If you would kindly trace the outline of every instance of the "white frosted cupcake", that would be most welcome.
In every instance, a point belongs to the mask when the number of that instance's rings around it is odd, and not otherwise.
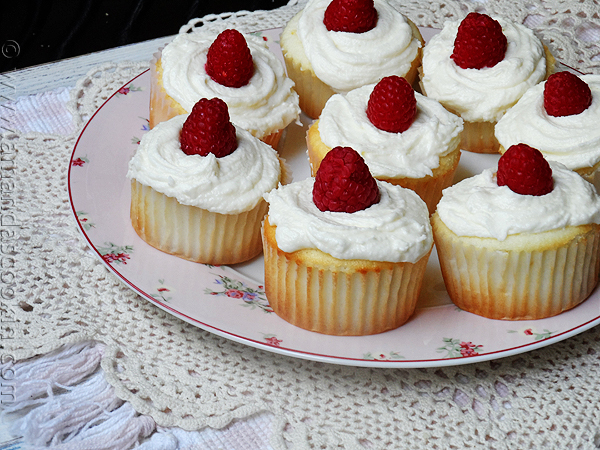
[[[308,152],[313,176],[317,171],[321,161],[332,148],[339,146],[350,146],[363,157],[373,177],[414,190],[425,202],[432,214],[443,189],[451,185],[460,159],[460,143],[463,126],[460,118],[449,112],[438,102],[414,92],[405,80],[396,76],[385,77],[376,85],[369,85],[350,91],[347,95],[336,94],[329,99],[318,120],[310,127],[307,137]]]
[[[336,93],[346,93],[360,86],[376,83],[385,76],[396,75],[404,77],[412,84],[416,77],[421,61],[421,48],[424,42],[417,27],[385,0],[362,0],[358,1],[338,0],[310,0],[306,5],[286,26],[282,33],[280,41],[289,77],[293,79],[300,97],[300,108],[311,118],[317,118],[329,97]],[[338,12],[342,9],[357,15],[349,18]]]
[[[254,136],[276,147],[283,129],[299,117],[298,96],[293,88],[294,84],[285,74],[283,65],[269,49],[263,40],[251,35],[243,35],[235,30],[226,30],[217,36],[213,32],[202,31],[180,34],[161,51],[155,57],[151,64],[150,128],[176,115],[189,113],[197,101],[202,98],[220,98],[228,105],[231,121],[238,126],[249,131]],[[212,62],[214,72],[207,73],[206,66]],[[214,56],[207,57],[212,45]]]
[[[597,284],[600,265],[600,199],[593,186],[574,172],[557,162],[546,162],[540,152],[523,144],[512,147],[501,157],[497,174],[490,169],[460,182],[445,190],[432,219],[434,237],[447,290],[453,302],[460,308],[488,318],[514,320],[537,319],[553,316],[578,305],[588,297]]]
[[[433,242],[428,212],[425,204],[413,191],[373,179],[361,157],[351,149],[337,147],[327,155],[315,179],[311,178],[280,187],[265,196],[269,204],[269,212],[263,228],[263,240],[265,264],[265,291],[271,307],[280,317],[301,328],[332,335],[367,335],[397,328],[407,321],[414,312],[423,277]]]
[[[470,13],[462,22],[446,21],[440,33],[431,38],[423,50],[421,85],[424,94],[439,101],[450,111],[462,117],[466,124],[461,149],[482,153],[498,153],[498,144],[494,136],[494,126],[507,110],[514,105],[527,90],[546,78],[554,69],[554,59],[533,32],[525,26],[500,18],[494,19],[480,13]],[[486,52],[479,53],[473,48],[484,48]],[[484,37],[488,39],[484,42],[478,42]]]
[[[540,83],[527,91],[515,106],[510,109],[496,125],[496,136],[500,144],[500,152],[504,153],[510,146],[519,143],[524,143],[539,149],[546,159],[560,162],[570,169],[574,170],[600,189],[600,181],[598,176],[600,165],[600,75],[583,75],[579,77],[568,72],[560,72],[550,76],[547,82]],[[554,98],[548,99],[550,108],[556,103],[551,112],[547,111],[545,99],[549,96]]]
[[[267,205],[262,196],[282,182],[282,163],[273,149],[244,130],[234,126],[228,121],[226,105],[218,99],[203,99],[195,106],[191,115],[181,115],[161,123],[144,135],[136,152],[129,165],[128,177],[131,181],[132,193],[130,214],[133,227],[141,238],[159,250],[196,262],[211,264],[232,264],[248,260],[261,253],[260,225],[267,210]],[[202,133],[202,128],[208,128],[211,133]]]

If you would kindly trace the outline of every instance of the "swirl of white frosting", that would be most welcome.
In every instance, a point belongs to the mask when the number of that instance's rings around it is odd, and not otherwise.
[[[424,202],[412,191],[384,182],[377,181],[381,196],[380,201],[366,209],[352,213],[321,211],[315,206],[312,197],[314,177],[277,188],[264,196],[269,203],[269,222],[276,227],[276,238],[279,248],[287,253],[308,248],[316,248],[338,259],[358,259],[376,261],[401,262],[416,262],[432,248],[433,241],[428,211]]]
[[[208,49],[216,37],[214,33],[203,31],[186,34],[180,34],[162,50],[161,59],[163,85],[167,94],[180,104],[189,113],[200,98],[220,98],[228,105],[231,121],[260,138],[284,128],[299,117],[298,94],[293,90],[294,83],[285,74],[283,65],[268,48],[263,40],[251,35],[245,35],[254,63],[254,73],[248,84],[238,88],[224,86],[212,80],[205,70]]]
[[[509,235],[524,233],[536,233],[558,229],[569,226],[576,226],[593,223],[600,223],[600,198],[592,184],[586,181],[576,173],[557,162],[550,162],[553,174],[554,188],[550,193],[541,196],[523,195],[514,192],[506,186],[498,186],[494,171],[487,169],[480,174],[466,179],[444,190],[442,198],[437,206],[437,213],[446,226],[458,236],[469,236],[485,238],[493,238],[502,241]]]
[[[500,144],[506,149],[515,144],[524,143],[541,151],[548,160],[559,161],[572,170],[592,167],[600,161],[600,75],[584,75],[579,77],[588,84],[592,93],[592,103],[585,111],[575,115],[556,117],[547,114],[544,107],[543,95],[545,82],[538,84],[527,91],[515,106],[508,111],[496,125],[495,134]]]
[[[362,85],[375,83],[384,76],[391,75],[403,76],[407,74],[413,61],[417,56],[421,42],[413,37],[411,27],[404,16],[383,0],[375,0],[374,4],[378,14],[377,24],[372,30],[362,33],[328,31],[323,22],[325,11],[331,0],[310,0],[304,9],[298,23],[298,37],[317,77],[337,92],[347,92]]]
[[[505,111],[517,102],[527,89],[543,80],[546,73],[546,61],[543,45],[530,29],[522,25],[497,18],[508,41],[505,57],[493,67],[487,67],[480,69],[462,69],[450,57],[454,49],[454,43],[460,22],[452,21],[445,22],[442,31],[428,42],[423,51],[423,72],[422,83],[428,96],[436,99],[449,109],[460,115],[464,120],[472,122],[483,121],[495,122],[501,118]]]
[[[280,180],[280,163],[276,152],[269,146],[242,129],[236,126],[238,148],[229,155],[219,158],[211,154],[206,156],[194,155],[186,155],[181,149],[179,142],[180,132],[187,115],[180,115],[159,124],[144,135],[134,156],[130,161],[127,176],[168,196],[176,198],[179,203],[196,207],[221,214],[237,214],[253,209],[262,199],[263,194],[275,188]]]
[[[437,101],[415,93],[417,104],[417,114],[414,121],[409,128],[401,133],[391,133],[379,129],[372,124],[366,115],[367,103],[375,85],[369,85],[351,91],[345,95],[336,94],[329,99],[320,115],[318,127],[321,140],[327,147],[349,146],[358,152],[365,160],[373,176],[387,178],[407,177],[421,178],[432,174],[432,170],[439,167],[439,159],[456,148],[460,140],[460,134],[463,128],[463,120],[449,112]]]

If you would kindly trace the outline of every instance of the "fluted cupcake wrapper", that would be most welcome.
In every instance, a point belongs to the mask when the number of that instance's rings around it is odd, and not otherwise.
[[[284,51],[284,57],[287,74],[295,83],[294,89],[299,94],[299,105],[301,110],[312,119],[318,118],[328,99],[336,92],[316,77],[312,70],[308,70],[303,68],[299,61],[292,58]]]
[[[463,121],[464,128],[461,137],[461,149],[467,150],[475,153],[492,154],[498,153],[499,144],[494,133],[496,122],[475,122]]]
[[[404,263],[366,262],[369,268],[365,270],[354,270],[345,266],[342,260],[330,265],[322,263],[315,265],[280,250],[274,241],[274,228],[265,221],[267,232],[263,226],[263,250],[265,265],[265,291],[270,305],[276,314],[290,323],[304,329],[330,335],[366,335],[379,333],[397,328],[406,322],[414,312],[416,305],[429,255],[425,255],[416,263]]]
[[[258,255],[262,250],[260,227],[268,208],[267,203],[263,200],[254,208],[246,212],[231,215],[215,213],[195,207],[181,204],[176,200],[132,179],[131,188],[131,209],[130,214],[133,227],[139,236],[150,245],[165,252],[191,261],[208,264],[231,264],[246,261]]]
[[[150,64],[150,99],[149,124],[150,130],[159,123],[179,115],[188,113],[183,107],[166,93],[161,81],[162,77],[161,55],[162,49],[154,54]]]
[[[598,282],[600,241],[600,225],[579,227],[582,232],[564,241],[557,240],[555,246],[544,246],[538,250],[487,248],[483,245],[471,245],[467,239],[457,236],[444,225],[435,214],[433,220],[434,236],[443,276],[449,296],[459,308],[488,318],[514,320],[540,319],[553,316],[576,306],[588,297]]]

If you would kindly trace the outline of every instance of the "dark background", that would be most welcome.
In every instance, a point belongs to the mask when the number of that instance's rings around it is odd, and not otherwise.
[[[16,0],[0,0],[0,73],[67,58],[115,47],[176,34],[181,26],[191,19],[213,13],[233,12],[240,10],[270,10],[287,4],[288,0]]]

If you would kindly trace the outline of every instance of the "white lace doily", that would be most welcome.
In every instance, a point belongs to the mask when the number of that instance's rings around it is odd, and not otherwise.
[[[600,399],[597,383],[600,372],[600,328],[595,328],[550,347],[514,357],[470,365],[438,369],[371,369],[323,364],[276,355],[229,341],[194,327],[167,314],[130,291],[97,260],[79,234],[71,212],[67,188],[68,161],[78,133],[65,137],[35,133],[2,135],[2,176],[0,306],[2,313],[2,353],[18,360],[49,352],[65,344],[94,340],[105,344],[101,367],[119,397],[163,426],[176,426],[190,430],[224,427],[234,419],[251,417],[266,411],[274,414],[272,447],[279,449],[322,448],[372,449],[407,448],[557,448],[595,448],[600,447],[600,417],[595,411]],[[480,2],[430,1],[422,3],[415,1],[398,2],[398,8],[419,25],[439,27],[446,18],[461,18],[471,10],[482,10],[530,25],[558,59],[585,72],[600,73],[600,6],[593,0],[576,2],[531,0],[519,10],[511,1]],[[81,80],[72,93],[71,107],[78,130],[111,93],[142,70],[139,64],[105,65]],[[247,31],[283,26],[304,4],[294,2],[275,11],[207,17],[189,27],[202,25],[215,30],[232,27]]]

